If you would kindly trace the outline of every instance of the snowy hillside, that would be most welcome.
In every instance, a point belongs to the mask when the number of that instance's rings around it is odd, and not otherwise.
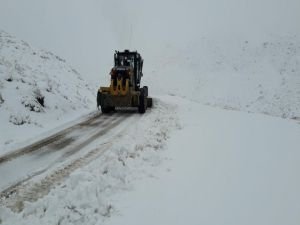
[[[42,132],[50,130],[59,125],[65,123],[94,108],[95,106],[94,102],[95,88],[92,88],[83,80],[78,72],[67,64],[65,60],[57,56],[50,52],[33,48],[27,43],[9,35],[5,31],[0,31],[0,122],[1,126],[0,147],[1,148],[0,155],[7,148],[17,142],[26,140],[34,137]]]
[[[300,117],[300,40],[298,36],[276,37],[270,36],[267,40],[254,42],[243,40],[222,41],[205,38],[200,39],[196,42],[189,43],[178,50],[171,47],[165,47],[165,55],[162,55],[151,63],[150,68],[145,77],[146,83],[150,83],[152,93],[168,94],[184,97],[205,104],[230,109],[267,114],[284,118],[292,118],[296,119]]]

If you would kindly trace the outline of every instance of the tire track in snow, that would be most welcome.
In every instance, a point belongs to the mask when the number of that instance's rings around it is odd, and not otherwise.
[[[52,167],[59,162],[54,162],[44,169],[35,173],[11,186],[0,193],[0,203],[8,207],[17,212],[22,211],[24,205],[23,202],[28,201],[33,202],[49,193],[50,190],[58,184],[73,171],[87,164],[107,150],[112,144],[113,139],[122,136],[119,132],[118,134],[114,135],[106,142],[99,147],[90,151],[83,156],[80,157],[68,164],[63,166],[57,167],[58,169],[43,177],[39,181],[35,182],[30,181],[33,177],[37,177],[48,171]],[[71,155],[79,151],[96,139],[104,135],[113,128],[119,125],[123,121],[131,116],[132,114],[129,115],[118,113],[105,117],[97,122],[97,118],[91,118],[79,124],[70,127],[72,130],[77,129],[81,130],[84,127],[96,127],[103,123],[106,120],[105,126],[100,130],[95,132],[90,136],[78,144],[69,148],[69,150],[65,152],[61,158],[67,158]],[[54,135],[60,140],[64,132],[70,132],[68,128],[63,131],[61,135]],[[50,138],[43,142],[47,146],[54,143],[48,141],[53,139]],[[16,157],[32,152],[32,151],[19,152],[21,154],[13,156]],[[39,146],[42,144],[38,143],[36,144]],[[13,161],[13,158],[9,159]]]
[[[102,115],[104,114],[97,114],[79,123],[67,128],[60,131],[48,137],[43,139],[28,146],[19,149],[10,153],[0,156],[0,164],[14,159],[21,156],[40,150],[43,147],[48,145],[49,144],[60,141],[61,140],[69,133],[81,127],[88,126],[94,121],[98,119],[100,118],[98,117],[103,117],[103,120],[107,119]]]
[[[33,202],[41,198],[49,193],[51,189],[58,185],[68,176],[75,170],[87,164],[98,157],[107,150],[111,147],[112,143],[105,143],[102,147],[94,149],[88,153],[84,156],[76,160],[60,169],[56,170],[39,181],[34,183],[23,184],[23,183],[13,188],[13,190],[8,190],[8,194],[12,195],[1,199],[1,204],[5,205],[13,211],[16,212],[22,212],[24,205],[24,201]]]

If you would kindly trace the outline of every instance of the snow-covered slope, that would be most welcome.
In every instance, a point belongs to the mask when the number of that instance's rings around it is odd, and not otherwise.
[[[174,47],[165,47],[165,53],[152,62],[150,67],[145,76],[144,80],[150,87],[150,91],[161,94],[168,94],[180,96],[209,105],[237,110],[268,114],[285,118],[296,118],[300,117],[300,40],[298,36],[288,36],[282,37],[276,36],[270,36],[269,39],[253,42],[245,40],[239,40],[234,38],[230,41],[209,39],[204,37],[195,42],[189,43],[178,50]]]
[[[95,89],[85,82],[77,71],[68,65],[65,60],[57,56],[50,52],[33,48],[29,44],[10,35],[3,31],[0,31],[0,122],[1,126],[0,147],[0,154],[15,143],[26,139],[35,137],[36,135],[49,130],[61,124],[71,120],[90,110],[95,107],[94,101]]]

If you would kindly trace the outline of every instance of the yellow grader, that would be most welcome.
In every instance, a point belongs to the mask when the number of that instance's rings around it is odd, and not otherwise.
[[[146,86],[140,87],[141,78],[143,75],[142,70],[143,64],[143,60],[141,56],[137,51],[133,52],[126,50],[124,52],[116,51],[114,55],[114,66],[111,70],[110,74],[111,78],[110,85],[109,87],[99,87],[97,95],[97,108],[101,107],[101,111],[104,113],[108,113],[117,109],[115,108],[122,108],[137,107],[140,114],[141,113],[145,113],[147,107],[152,107],[152,98],[148,98],[148,87]]]

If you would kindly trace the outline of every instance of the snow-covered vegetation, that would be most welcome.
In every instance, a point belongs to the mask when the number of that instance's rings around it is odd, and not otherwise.
[[[34,48],[29,44],[14,37],[3,31],[0,31],[0,110],[1,135],[0,138],[1,153],[3,154],[3,149],[20,141],[24,141],[28,138],[32,138],[41,133],[50,130],[59,125],[75,118],[82,113],[87,112],[94,108],[95,87],[92,88],[81,76],[76,70],[68,65],[65,60],[50,52]]]

